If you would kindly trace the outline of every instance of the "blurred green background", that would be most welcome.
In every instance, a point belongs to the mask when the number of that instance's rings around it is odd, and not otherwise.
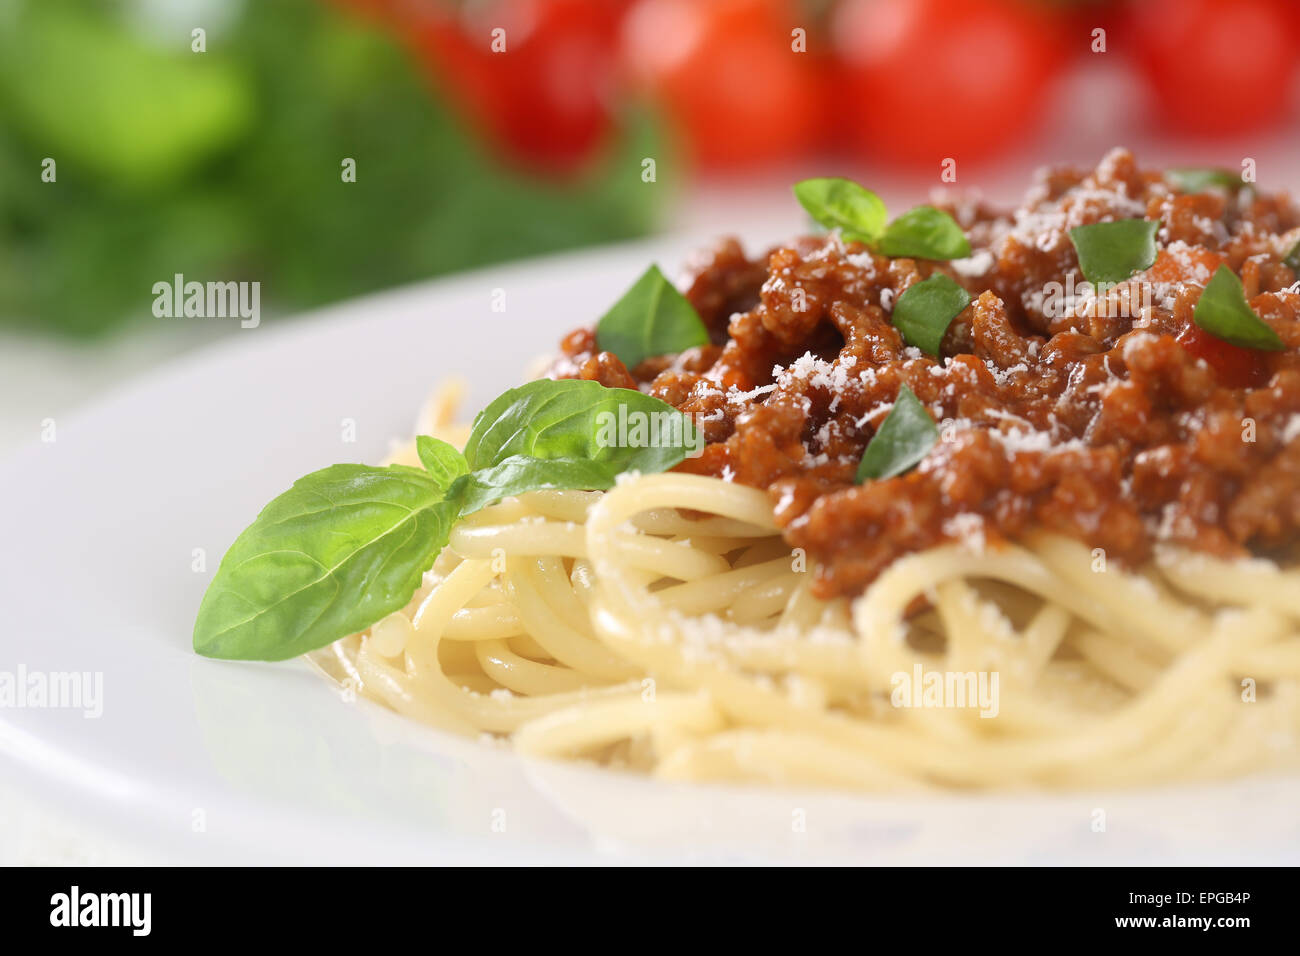
[[[566,176],[542,175],[502,160],[452,112],[394,31],[353,9],[319,0],[189,0],[0,0],[0,322],[88,338],[150,312],[152,283],[182,273],[195,279],[260,280],[265,311],[292,311],[389,286],[506,259],[638,235],[651,228],[654,210],[647,191],[626,188],[652,138],[649,121],[629,119]],[[193,53],[191,29],[204,23],[206,52]],[[356,182],[343,182],[343,159],[356,162]],[[45,159],[54,159],[54,183],[41,178]]]
[[[1113,145],[1131,145],[1146,163],[1238,165],[1241,155],[1267,159],[1274,183],[1286,183],[1295,153],[1296,82],[1300,75],[1300,0],[0,0],[0,333],[42,343],[117,342],[107,330],[151,327],[152,285],[182,272],[188,280],[260,281],[262,310],[268,317],[489,263],[642,235],[662,224],[680,230],[741,231],[759,208],[783,231],[794,226],[788,184],[807,175],[841,174],[914,198],[937,184],[941,160],[956,159],[966,185],[1017,194],[1034,166],[1063,161],[1093,163]],[[654,189],[640,180],[645,156],[658,163]],[[356,162],[356,182],[343,182],[341,163]],[[195,27],[205,30],[203,52],[193,50]]]

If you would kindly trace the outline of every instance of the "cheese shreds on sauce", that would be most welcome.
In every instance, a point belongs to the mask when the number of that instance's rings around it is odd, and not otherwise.
[[[550,373],[643,390],[695,416],[709,444],[679,468],[765,489],[787,540],[814,558],[818,595],[857,594],[895,559],[949,541],[980,551],[1039,528],[1069,535],[1123,563],[1140,564],[1163,541],[1221,557],[1267,556],[1294,547],[1300,535],[1300,296],[1296,274],[1283,260],[1300,228],[1300,214],[1287,195],[1255,191],[1182,193],[1155,170],[1139,170],[1131,153],[1114,149],[1092,172],[1055,168],[1040,173],[1018,209],[1002,213],[976,200],[939,203],[960,221],[973,250],[967,259],[939,262],[884,257],[836,235],[800,238],[751,260],[733,239],[694,259],[683,290],[710,330],[711,344],[626,368],[614,355],[597,352],[590,329],[569,334]],[[1075,226],[1134,218],[1159,221],[1157,263],[1113,290],[1088,290],[1067,232]],[[933,416],[941,436],[916,468],[890,479],[855,484],[856,464],[905,384]],[[1252,309],[1284,342],[1282,352],[1238,350],[1194,327],[1192,310],[1220,261],[1239,275]],[[938,272],[953,278],[973,299],[949,325],[937,359],[906,345],[890,318],[900,292]]]

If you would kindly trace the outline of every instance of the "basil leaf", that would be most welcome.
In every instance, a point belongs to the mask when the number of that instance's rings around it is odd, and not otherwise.
[[[448,537],[455,515],[455,505],[445,500],[442,486],[419,469],[342,464],[309,474],[269,504],[227,551],[201,603],[193,635],[193,648],[203,656],[244,660],[283,660],[317,649],[370,625],[407,604]]]
[[[1136,273],[1146,270],[1155,262],[1157,255],[1155,235],[1159,227],[1159,222],[1142,219],[1129,219],[1112,222],[1105,222],[1075,227],[1068,232],[1077,252],[1081,270],[1089,281],[1095,283],[1124,281]]]
[[[945,333],[952,321],[971,301],[970,295],[955,281],[943,274],[936,274],[911,286],[900,295],[893,309],[892,321],[907,343],[937,357]]]
[[[649,473],[665,471],[679,463],[689,451],[699,448],[702,439],[687,417],[663,401],[630,389],[608,388],[589,380],[539,380],[503,393],[476,417],[464,454],[471,469],[476,472],[494,467],[517,455],[539,459],[584,459],[610,466],[614,473],[633,470]]]
[[[861,484],[868,480],[888,479],[908,471],[922,460],[939,439],[938,428],[928,411],[907,385],[902,384],[893,407],[865,449],[856,474],[856,483]]]
[[[1199,193],[1213,186],[1222,187],[1232,191],[1242,188],[1244,184],[1239,174],[1220,168],[1202,168],[1186,167],[1165,170],[1164,177],[1167,182],[1186,193]]]
[[[685,415],[663,401],[633,390],[604,387],[597,382],[573,380],[540,380],[506,392],[477,416],[464,454],[474,471],[464,485],[453,487],[452,494],[460,497],[462,515],[467,515],[502,498],[540,489],[604,490],[611,487],[622,472],[658,473],[672,468],[692,452],[702,449],[703,437]]]
[[[959,225],[947,213],[928,205],[915,207],[886,226],[887,211],[884,203],[876,194],[856,183],[842,178],[817,178],[800,181],[793,188],[796,198],[817,222],[829,228],[838,228],[845,239],[863,242],[886,256],[946,260],[970,255],[969,243]]]
[[[971,247],[961,228],[950,215],[932,206],[923,205],[915,207],[893,221],[884,232],[879,244],[879,251],[885,256],[946,260],[961,258],[971,255]]]
[[[506,392],[477,416],[464,456],[447,443],[424,435],[417,438],[417,451],[426,471],[405,466],[336,465],[308,475],[270,503],[228,550],[201,604],[193,635],[194,650],[206,656],[230,659],[281,660],[300,655],[361,630],[406,605],[447,540],[455,520],[505,497],[539,489],[608,489],[626,471],[659,472],[673,467],[704,441],[687,416],[662,401],[633,390],[606,388],[593,381],[541,380]]]
[[[507,458],[497,465],[474,472],[464,484],[452,490],[459,503],[461,516],[469,515],[504,498],[537,490],[606,490],[614,486],[621,469],[609,462],[578,458],[553,458],[547,459],[516,455]]]
[[[885,228],[887,213],[885,205],[877,195],[854,182],[841,178],[815,178],[798,182],[793,188],[794,195],[815,221],[828,228],[839,228],[844,238],[870,244],[879,239]]]
[[[1287,254],[1282,261],[1294,271],[1300,272],[1300,241],[1298,241]]]
[[[1203,291],[1194,311],[1193,320],[1198,327],[1227,342],[1241,347],[1272,351],[1284,350],[1285,345],[1275,331],[1256,315],[1245,299],[1243,286],[1238,276],[1227,265],[1220,265]]]
[[[458,477],[469,473],[469,466],[463,454],[447,442],[428,436],[421,435],[416,438],[417,454],[426,471],[445,490],[450,488]]]
[[[596,338],[598,348],[615,354],[629,370],[648,358],[680,352],[693,347],[708,344],[710,335],[695,309],[656,266],[652,265],[597,323]]]

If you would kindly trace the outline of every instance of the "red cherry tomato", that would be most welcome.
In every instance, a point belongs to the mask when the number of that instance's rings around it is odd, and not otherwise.
[[[494,0],[464,7],[463,16],[443,4],[422,4],[409,11],[408,32],[435,77],[480,129],[509,155],[527,164],[547,171],[568,171],[581,164],[599,146],[612,126],[610,103],[616,72],[616,48],[619,26],[626,4],[623,0]]]
[[[943,158],[978,162],[1004,151],[1039,115],[1051,80],[1059,74],[1068,53],[1063,41],[1065,20],[1048,8],[1010,0],[847,0],[838,10],[833,23],[845,102],[835,113],[847,139],[865,159],[880,158],[937,169]]]
[[[1257,350],[1236,346],[1220,339],[1190,323],[1177,337],[1179,344],[1190,354],[1207,362],[1214,371],[1220,383],[1231,388],[1257,387],[1267,382],[1268,368],[1263,353]]]
[[[805,39],[800,53],[793,31],[802,25],[796,4],[787,0],[642,0],[632,10],[623,28],[623,49],[633,79],[669,117],[697,165],[718,169],[754,166],[792,158],[805,153],[819,134],[820,96],[814,42]]]
[[[1145,75],[1159,107],[1161,119],[1175,130],[1205,135],[1221,135],[1254,130],[1283,115],[1300,52],[1296,38],[1294,0],[1145,0],[1133,5],[1130,42],[1137,63]]]

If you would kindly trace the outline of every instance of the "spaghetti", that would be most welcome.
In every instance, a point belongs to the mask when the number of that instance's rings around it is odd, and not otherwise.
[[[1213,778],[1297,766],[1300,719],[1300,571],[1259,560],[1227,561],[1170,549],[1138,572],[1103,566],[1082,543],[1042,532],[1019,544],[952,543],[899,559],[858,598],[815,598],[809,573],[779,534],[764,492],[701,475],[667,474],[626,478],[610,492],[537,492],[499,503],[462,522],[408,607],[312,656],[329,674],[403,714],[446,729],[507,739],[523,754],[584,759],[673,779],[762,781],[882,790],[1138,784]],[[951,697],[952,687],[972,689],[979,674],[996,676],[996,714]],[[918,700],[900,706],[904,685]]]
[[[508,741],[523,754],[586,760],[678,780],[757,780],[874,790],[1123,787],[1300,767],[1300,211],[1285,194],[1266,195],[1224,173],[1188,178],[1139,169],[1130,153],[1113,149],[1093,171],[1048,170],[1010,215],[975,204],[918,207],[890,222],[882,200],[847,179],[803,180],[794,195],[831,234],[802,237],[751,261],[733,240],[696,261],[680,289],[652,265],[595,325],[566,335],[543,377],[505,392],[457,429],[455,388],[438,393],[422,416],[414,442],[386,465],[335,464],[305,476],[267,506],[227,551],[197,614],[193,646],[211,658],[276,661],[308,654],[336,679],[400,712],[451,731]]]

